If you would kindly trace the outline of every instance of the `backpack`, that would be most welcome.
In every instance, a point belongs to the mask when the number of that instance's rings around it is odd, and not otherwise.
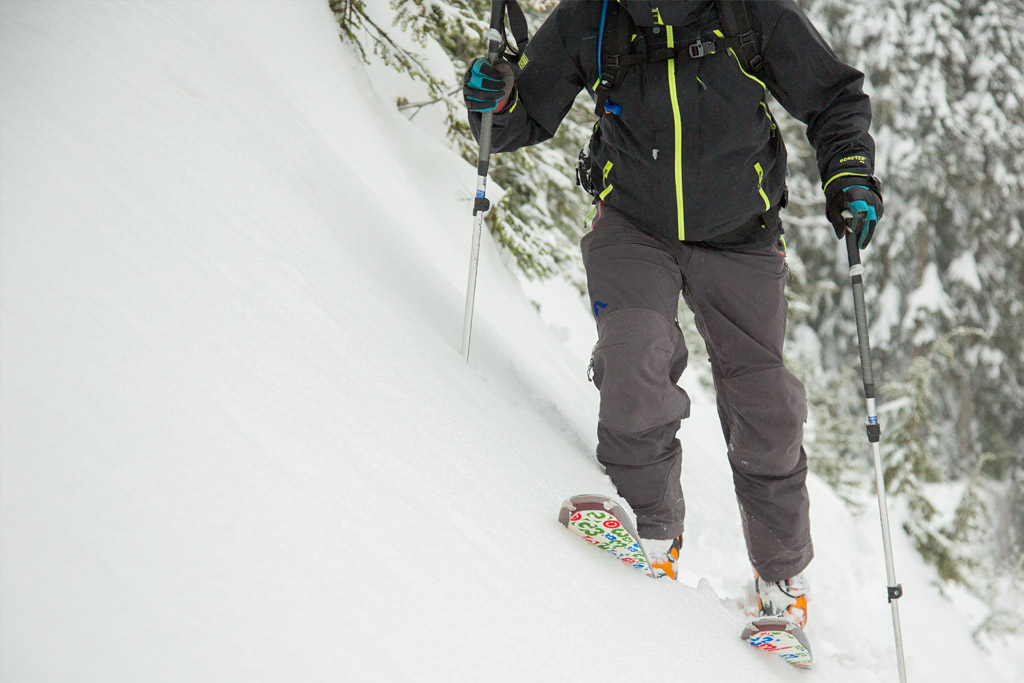
[[[765,64],[759,50],[759,37],[753,29],[749,9],[749,0],[715,0],[724,35],[709,40],[699,39],[692,44],[655,49],[645,54],[631,53],[635,25],[628,11],[617,2],[604,0],[597,42],[597,51],[599,79],[594,90],[595,102],[595,115],[599,117],[590,140],[579,154],[576,170],[577,184],[598,200],[603,186],[603,172],[593,165],[590,151],[600,134],[600,118],[606,114],[619,115],[622,111],[621,105],[609,101],[609,94],[622,83],[632,66],[639,63],[664,61],[684,55],[690,58],[697,59],[725,50],[732,49],[744,70],[762,80]]]
[[[661,48],[644,54],[630,53],[635,26],[629,12],[617,2],[611,4],[611,16],[609,16],[609,0],[604,0],[597,44],[597,61],[600,77],[594,92],[596,101],[595,115],[600,117],[607,113],[621,114],[621,106],[608,103],[608,96],[623,80],[632,66],[643,61],[656,62],[676,58],[684,53],[695,60],[724,50],[733,49],[741,64],[747,72],[759,76],[763,74],[764,61],[760,54],[758,36],[753,30],[749,10],[749,0],[717,0],[716,4],[723,29],[723,36],[706,40],[700,39],[689,45]]]

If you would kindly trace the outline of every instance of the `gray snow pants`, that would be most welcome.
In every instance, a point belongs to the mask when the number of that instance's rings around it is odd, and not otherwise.
[[[593,357],[593,379],[600,392],[597,456],[620,493],[636,512],[638,533],[644,538],[670,538],[682,533],[685,508],[681,486],[681,447],[676,435],[682,419],[689,416],[689,398],[677,383],[687,363],[687,350],[676,318],[680,291],[691,310],[709,352],[720,420],[726,440],[750,561],[761,577],[770,582],[790,578],[804,569],[812,558],[806,478],[807,466],[801,438],[807,410],[804,386],[783,364],[782,348],[786,325],[785,260],[780,245],[745,251],[718,250],[682,242],[669,243],[638,230],[624,214],[601,205],[591,231],[580,242],[598,334]]]

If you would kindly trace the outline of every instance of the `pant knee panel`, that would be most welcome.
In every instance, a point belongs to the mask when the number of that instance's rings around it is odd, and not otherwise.
[[[790,473],[799,466],[803,436],[803,426],[807,413],[805,390],[802,383],[784,367],[780,366],[742,375],[720,379],[721,402],[728,420],[729,447],[730,459],[735,467],[749,473],[780,476]]]
[[[638,434],[685,417],[689,414],[689,400],[685,393],[676,383],[686,365],[686,351],[679,328],[654,310],[634,308],[613,311],[598,318],[599,340],[594,352],[594,381],[601,393],[599,421],[607,428],[627,434]]]

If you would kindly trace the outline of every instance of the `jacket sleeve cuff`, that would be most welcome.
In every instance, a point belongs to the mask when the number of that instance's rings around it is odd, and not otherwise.
[[[822,174],[823,182],[822,186],[827,196],[831,192],[836,191],[852,184],[857,184],[852,180],[872,178],[873,174],[873,161],[872,156],[864,152],[852,151],[835,157],[828,166],[826,172]],[[843,186],[834,188],[838,184]]]
[[[845,171],[839,171],[824,182],[823,188],[826,198],[830,198],[849,187],[858,185],[867,187],[877,194],[881,195],[881,188],[880,183],[875,177],[865,170],[860,169]]]

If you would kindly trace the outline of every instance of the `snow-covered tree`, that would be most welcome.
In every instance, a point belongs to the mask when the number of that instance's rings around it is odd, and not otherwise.
[[[911,511],[907,530],[944,579],[960,580],[973,569],[969,556],[984,557],[988,578],[1021,569],[1021,545],[1000,544],[993,530],[1019,540],[1024,534],[1024,520],[1014,485],[1024,469],[1024,4],[1018,0],[880,0],[870,3],[809,0],[805,4],[840,55],[865,71],[874,114],[872,128],[877,144],[877,172],[883,183],[887,211],[866,254],[868,303],[876,374],[882,382],[883,444],[891,487]],[[843,259],[831,238],[807,227],[820,222],[820,191],[799,177],[794,181],[794,287],[797,328],[813,328],[819,335],[821,374],[809,385],[812,395],[834,402],[821,388],[856,360],[856,344]],[[961,483],[959,501],[952,506],[928,482]],[[798,177],[815,173],[806,149],[793,155]],[[785,128],[790,143],[800,136],[791,123]]]
[[[591,200],[577,187],[573,175],[577,154],[590,135],[592,114],[583,104],[584,96],[551,141],[542,147],[491,156],[490,177],[507,192],[487,215],[487,225],[496,239],[514,258],[522,272],[531,277],[563,276],[582,289],[584,280],[575,245]],[[341,29],[341,37],[360,46],[365,58],[368,48],[387,63],[427,84],[431,98],[425,103],[398,102],[399,108],[408,109],[429,105],[445,107],[449,140],[466,160],[475,163],[479,148],[470,133],[461,96],[461,76],[475,58],[485,55],[483,37],[489,22],[491,0],[390,0],[395,17],[394,26],[384,28],[372,22],[366,10],[366,0],[330,0]],[[451,69],[442,73],[425,70],[412,49],[400,47],[399,35],[412,36],[422,47],[431,41],[441,46],[451,59]],[[524,0],[520,3],[534,29],[553,2],[546,0]]]

